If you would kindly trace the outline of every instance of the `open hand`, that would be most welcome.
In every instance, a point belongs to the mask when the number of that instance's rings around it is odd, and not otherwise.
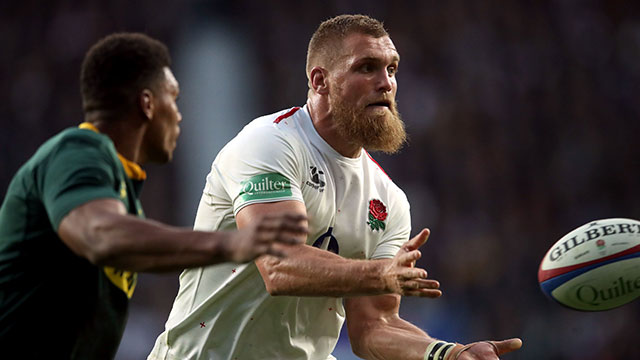
[[[423,229],[420,233],[410,240],[405,243],[389,265],[383,271],[383,277],[387,291],[405,296],[412,296],[436,298],[443,294],[440,290],[438,281],[427,279],[427,271],[423,269],[415,267],[415,262],[422,256],[418,248],[426,242],[430,233],[429,229]]]
[[[499,356],[519,349],[522,345],[522,340],[518,338],[513,338],[508,340],[496,341],[486,341],[476,342],[463,346],[459,346],[459,348],[453,350],[447,360],[499,360]]]

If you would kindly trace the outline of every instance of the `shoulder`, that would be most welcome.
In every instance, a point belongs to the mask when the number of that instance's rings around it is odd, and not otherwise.
[[[298,128],[296,119],[303,113],[300,107],[294,107],[286,109],[271,114],[262,116],[251,121],[239,134],[247,133],[252,134],[258,133],[271,134],[276,136],[281,135],[289,135],[296,132],[297,128]]]
[[[232,141],[228,143],[227,148],[232,148],[234,152],[259,151],[265,151],[270,153],[274,151],[280,151],[288,149],[295,150],[301,145],[299,131],[296,118],[301,112],[299,107],[292,107],[294,108],[285,109],[278,112],[256,118],[244,127]]]
[[[372,175],[378,195],[384,206],[388,207],[389,216],[396,219],[393,223],[396,225],[402,224],[407,225],[410,220],[410,203],[405,193],[391,178],[377,162],[365,151],[364,156],[367,156],[367,164],[369,171]],[[401,221],[397,219],[405,219]]]
[[[86,129],[75,128],[69,128],[63,131],[50,140],[61,144],[68,143],[74,143],[99,144],[109,145],[113,143],[110,138],[106,135],[102,134]]]
[[[381,187],[386,190],[387,194],[391,198],[395,201],[400,201],[408,203],[407,197],[403,190],[397,185],[377,161],[365,150],[363,150],[363,156],[367,156],[365,160],[369,169],[373,174],[375,182]]]
[[[63,131],[50,139],[42,145],[25,165],[25,171],[31,173],[40,189],[44,189],[45,184],[56,184],[62,182],[74,182],[89,174],[96,177],[110,178],[120,172],[120,165],[114,145],[108,136],[91,131],[75,128],[71,128]]]
[[[38,166],[44,163],[48,163],[54,159],[61,157],[73,156],[73,158],[88,157],[95,157],[97,153],[105,154],[110,153],[109,156],[115,156],[115,150],[111,141],[107,136],[96,133],[92,131],[75,128],[68,128],[50,138],[41,145],[25,165],[29,167]]]
[[[81,156],[83,155],[90,156],[96,152],[104,152],[115,157],[115,149],[113,143],[109,137],[103,134],[100,134],[90,130],[75,128],[69,128],[54,136],[41,146],[40,151],[50,154],[54,154],[58,151],[75,151],[82,150],[83,152],[76,155]]]

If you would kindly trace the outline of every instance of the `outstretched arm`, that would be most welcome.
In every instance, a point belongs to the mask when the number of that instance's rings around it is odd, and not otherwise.
[[[377,296],[345,298],[345,306],[347,327],[352,349],[357,356],[366,359],[423,359],[427,346],[435,340],[427,335],[424,331],[399,317],[400,296],[395,294],[386,294]]]
[[[437,297],[441,295],[438,281],[426,279],[428,273],[423,269],[416,268],[412,266],[421,255],[418,247],[426,242],[429,230],[424,230],[418,236],[406,243],[395,258],[380,260],[361,260],[347,259],[333,253],[306,245],[297,247],[274,245],[287,256],[280,258],[267,256],[257,259],[256,263],[265,283],[268,292],[272,295],[307,296],[332,296],[339,297],[359,295],[373,295],[389,293],[426,297]],[[279,202],[248,205],[237,214],[236,220],[239,228],[244,228],[265,214],[284,211],[305,216],[306,210],[303,203],[289,200]]]
[[[399,317],[400,296],[395,294],[387,294],[376,296],[345,298],[345,306],[348,332],[352,348],[355,354],[364,359],[377,360],[403,359],[408,360],[422,360],[427,358],[425,354],[430,344],[438,341],[414,325]],[[503,341],[480,342],[467,345],[453,344],[445,357],[439,358],[447,360],[498,360],[498,356],[518,349],[522,343],[519,339],[511,339]]]
[[[276,242],[292,245],[301,243],[300,237],[306,235],[306,225],[301,223],[306,219],[304,215],[270,215],[259,218],[250,226],[240,231],[203,232],[169,226],[158,222],[128,215],[122,202],[116,199],[105,198],[91,201],[75,208],[62,220],[58,229],[58,233],[63,242],[75,253],[98,265],[133,271],[170,271],[213,264],[226,261],[244,262],[252,260],[262,254],[282,255],[272,246]]]

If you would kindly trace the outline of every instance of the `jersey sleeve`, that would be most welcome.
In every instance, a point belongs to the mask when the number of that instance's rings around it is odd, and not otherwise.
[[[409,203],[403,191],[396,187],[395,200],[392,204],[393,207],[389,209],[388,226],[381,241],[379,242],[370,259],[381,259],[394,257],[404,243],[409,240],[411,230],[410,209]]]
[[[244,207],[251,204],[273,202],[287,200],[297,200],[303,202],[301,190],[301,175],[299,170],[300,152],[292,135],[278,129],[276,124],[269,124],[244,130],[222,150],[214,162],[212,171],[207,180],[209,182],[220,182],[232,203],[234,215]]]
[[[38,171],[38,182],[42,196],[43,203],[53,228],[57,231],[59,225],[63,218],[73,209],[89,201],[101,198],[120,198],[116,188],[113,159],[104,143],[90,137],[81,137],[77,136],[66,140],[53,150],[47,161],[41,163]]]

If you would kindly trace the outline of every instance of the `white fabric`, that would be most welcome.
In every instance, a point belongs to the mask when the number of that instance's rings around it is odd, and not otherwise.
[[[242,207],[258,202],[269,202],[290,199],[304,202],[308,213],[310,234],[306,244],[313,245],[317,238],[323,238],[321,248],[328,249],[332,235],[339,248],[339,256],[356,259],[376,259],[393,257],[410,235],[409,204],[404,194],[364,150],[357,159],[343,157],[327,144],[316,132],[306,107],[296,110],[290,109],[254,120],[223,148],[214,161],[204,189],[195,222],[195,230],[228,230],[236,228],[234,216]],[[345,316],[341,298],[270,296],[254,263],[243,265],[227,263],[219,265],[183,271],[180,277],[180,288],[164,331],[158,338],[149,359],[321,359],[335,359],[331,354],[337,341]],[[243,197],[247,178],[268,173],[278,173],[290,182],[290,194],[277,193],[275,198],[254,199]],[[385,229],[372,230],[369,221],[369,201],[379,199],[386,207]],[[292,112],[276,124],[274,120]],[[331,235],[323,236],[331,228]]]

